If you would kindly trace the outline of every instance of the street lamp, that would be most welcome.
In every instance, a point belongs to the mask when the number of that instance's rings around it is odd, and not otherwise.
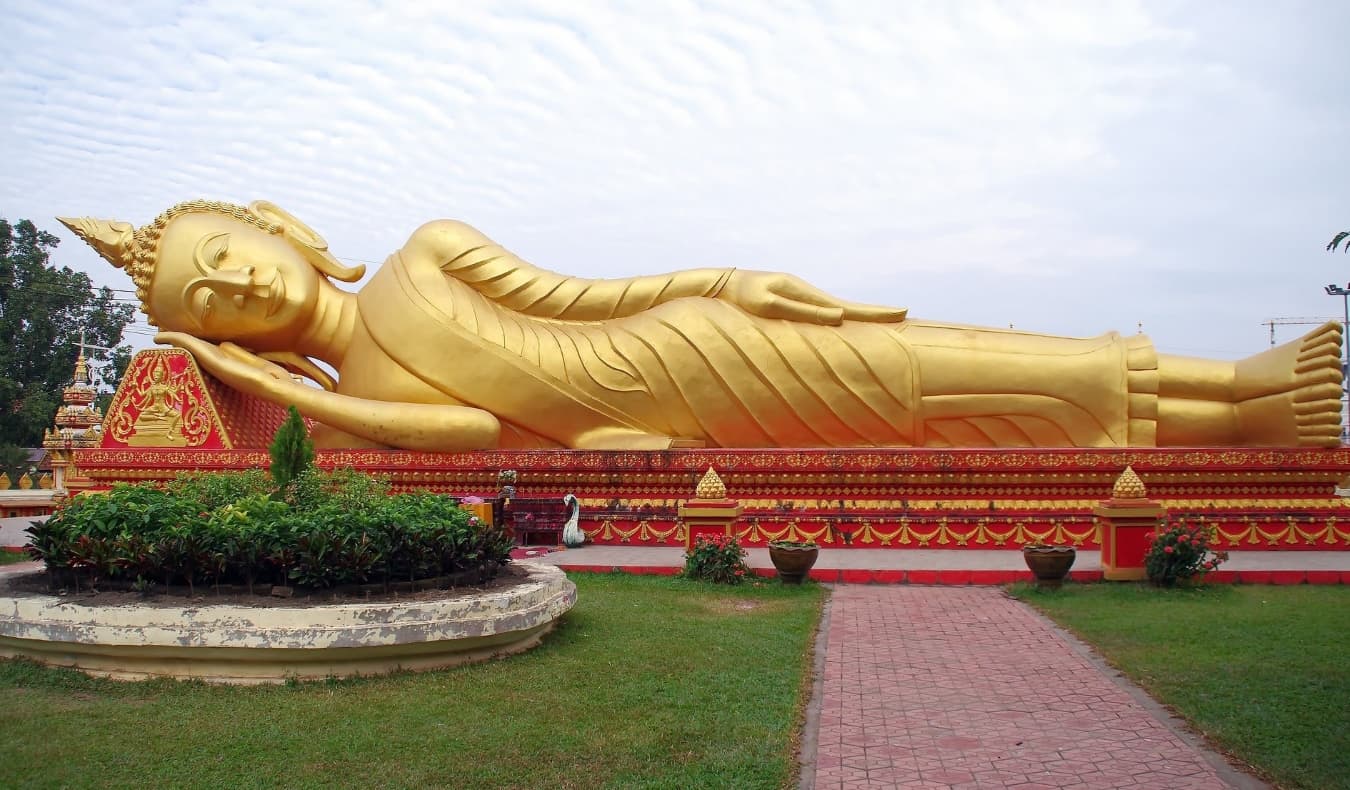
[[[1342,365],[1343,379],[1343,397],[1350,392],[1350,282],[1345,289],[1332,283],[1325,286],[1325,291],[1328,295],[1339,296],[1343,298],[1344,317],[1342,342],[1345,348],[1346,357]],[[1342,435],[1342,441],[1346,442],[1350,435],[1350,421],[1345,420],[1343,414]]]

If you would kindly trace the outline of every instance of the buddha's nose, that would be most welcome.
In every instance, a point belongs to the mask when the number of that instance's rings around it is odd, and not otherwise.
[[[255,285],[253,278],[254,266],[244,266],[237,269],[223,269],[215,271],[210,278],[217,290],[226,293],[244,295],[249,294]]]

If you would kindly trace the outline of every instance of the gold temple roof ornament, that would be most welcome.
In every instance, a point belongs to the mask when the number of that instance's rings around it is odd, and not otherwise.
[[[183,349],[223,387],[282,408],[292,404],[317,425],[314,441],[319,448],[394,448],[430,452],[499,449],[661,450],[684,447],[737,448],[921,447],[958,448],[1217,446],[1338,447],[1341,433],[1341,325],[1331,321],[1297,340],[1235,363],[1160,354],[1144,334],[1069,338],[911,318],[906,309],[846,302],[789,274],[709,267],[656,275],[591,280],[548,271],[521,259],[465,223],[441,219],[421,226],[355,294],[332,282],[356,282],[363,271],[338,263],[318,233],[276,205],[259,200],[245,207],[203,200],[174,206],[143,228],[109,220],[61,220],[132,279],[146,314],[163,330],[156,341]]]
[[[58,409],[54,419],[54,428],[44,431],[43,446],[50,449],[59,449],[65,447],[95,447],[101,442],[103,415],[95,403],[97,391],[91,382],[87,363],[81,346],[75,365],[71,383],[62,390],[62,404]]]
[[[1119,500],[1132,499],[1143,499],[1146,495],[1146,489],[1141,479],[1130,465],[1119,475],[1113,486],[1112,497]]]
[[[724,483],[714,469],[710,466],[699,481],[696,487],[696,498],[703,500],[723,500],[727,498],[727,490]]]

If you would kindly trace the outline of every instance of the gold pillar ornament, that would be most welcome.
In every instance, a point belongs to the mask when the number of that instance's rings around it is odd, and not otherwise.
[[[315,443],[325,447],[391,447],[431,451],[502,448],[658,449],[672,447],[921,447],[1337,446],[1340,433],[1340,326],[1330,322],[1293,342],[1235,363],[1159,354],[1144,334],[1071,338],[910,318],[906,310],[840,301],[792,275],[718,267],[604,281],[571,277],[534,267],[460,221],[435,221],[419,227],[356,294],[338,289],[332,281],[355,282],[364,271],[338,263],[319,234],[275,205],[260,200],[246,207],[194,200],[172,207],[146,226],[89,218],[60,220],[130,276],[162,343],[180,346],[227,386],[281,405],[293,404],[316,422]],[[316,360],[338,371],[331,378]]]
[[[1125,500],[1144,499],[1146,495],[1146,489],[1141,479],[1131,466],[1127,465],[1124,471],[1117,477],[1112,490],[1112,498],[1118,500]]]
[[[730,538],[735,534],[735,526],[743,512],[743,507],[738,501],[729,499],[726,486],[711,465],[696,484],[694,499],[679,503],[677,512],[684,527],[686,551],[691,550],[700,539],[719,536]]]
[[[695,492],[696,497],[701,500],[724,500],[727,496],[727,491],[724,483],[711,465],[697,484]]]
[[[1092,510],[1097,522],[1103,578],[1109,581],[1137,581],[1146,578],[1145,559],[1151,543],[1151,536],[1163,522],[1168,512],[1163,506],[1147,499],[1145,485],[1130,465],[1115,480],[1110,499],[1101,502]]]

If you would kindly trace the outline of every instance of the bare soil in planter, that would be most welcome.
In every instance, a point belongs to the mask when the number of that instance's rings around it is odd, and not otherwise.
[[[155,583],[146,593],[128,589],[126,583],[90,590],[83,579],[78,593],[73,587],[53,588],[47,571],[15,576],[0,581],[0,590],[9,597],[31,597],[56,595],[68,604],[101,607],[127,605],[179,608],[189,605],[224,605],[261,608],[310,607],[315,605],[442,600],[513,588],[528,582],[528,570],[512,563],[499,568],[495,577],[485,582],[451,584],[457,580],[446,577],[408,582],[391,582],[388,591],[379,583],[320,589],[293,587],[289,598],[272,595],[273,585],[257,582],[251,595],[245,585],[196,585],[191,596],[186,585],[165,586]]]

